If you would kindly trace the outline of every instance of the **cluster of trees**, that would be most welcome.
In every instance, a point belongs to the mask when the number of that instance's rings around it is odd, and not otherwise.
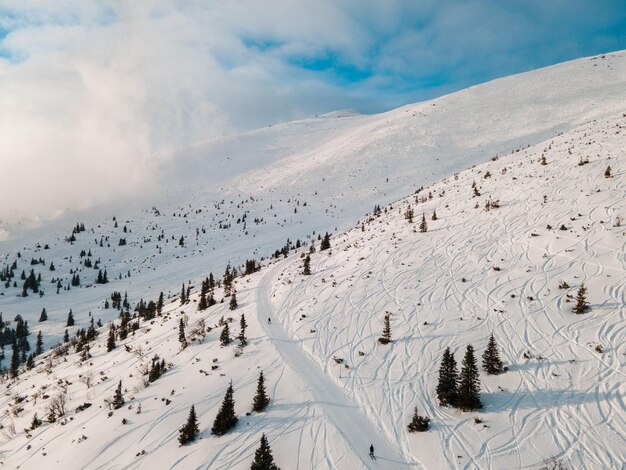
[[[219,436],[224,435],[234,428],[238,422],[238,418],[235,412],[234,388],[231,380],[227,389],[223,400],[217,415],[214,420],[211,430],[211,434]],[[194,440],[199,432],[199,427],[194,406],[192,405],[187,421],[184,426],[179,429],[179,443],[182,445]],[[263,412],[269,404],[270,400],[266,392],[263,373],[261,371],[257,384],[257,389],[253,401],[252,407],[255,412]]]
[[[468,344],[462,363],[462,368],[459,374],[454,356],[449,347],[445,350],[440,367],[438,384],[436,390],[438,400],[441,406],[449,406],[456,407],[464,411],[476,410],[482,408],[482,404],[480,400],[480,378],[473,346]],[[482,357],[483,367],[487,374],[500,374],[506,370],[503,366],[494,336],[490,335],[488,346]]]

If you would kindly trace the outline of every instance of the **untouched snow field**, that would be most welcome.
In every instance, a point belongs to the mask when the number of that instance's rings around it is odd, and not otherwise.
[[[107,354],[108,323],[103,325],[86,361],[71,347],[67,355],[46,352],[17,381],[4,379],[0,399],[0,460],[5,468],[163,468],[244,469],[249,467],[264,431],[281,469],[542,468],[550,458],[569,468],[622,468],[626,458],[625,354],[626,308],[626,185],[624,159],[626,144],[626,57],[622,51],[504,79],[446,97],[372,117],[343,112],[265,129],[188,149],[178,177],[189,178],[189,189],[163,195],[171,200],[140,212],[131,207],[104,215],[105,210],[69,215],[29,232],[11,229],[0,244],[0,269],[14,261],[18,250],[17,287],[0,285],[0,310],[11,328],[17,313],[29,321],[31,348],[40,329],[47,349],[61,341],[69,308],[77,320],[69,335],[89,325],[90,315],[105,322],[116,319],[120,311],[102,306],[113,291],[128,292],[131,309],[141,299],[155,301],[161,290],[167,297],[163,315],[139,324],[139,329]],[[444,348],[450,346],[460,364],[466,344],[474,344],[479,360],[493,332],[508,371],[498,376],[481,375],[483,411],[466,413],[438,406],[435,395],[438,368]],[[216,292],[217,305],[201,312],[197,308],[200,281],[211,271],[219,278],[229,260],[234,267],[282,248],[287,238],[304,242],[285,259],[265,261],[260,272],[236,278],[238,309],[231,311],[219,288]],[[233,382],[239,425],[221,438],[209,432],[229,381]],[[220,347],[221,319],[232,318],[231,337],[238,335],[240,314],[248,320],[248,344],[238,358],[236,346]],[[201,427],[198,440],[180,448],[176,437],[194,403]],[[266,412],[247,415],[261,369],[272,401]],[[45,295],[21,298],[20,272],[41,272]],[[326,230],[332,233],[332,249],[311,254],[311,276],[302,275],[302,257]],[[67,414],[52,425],[44,421],[51,398],[67,390]],[[414,407],[432,419],[430,432],[410,434],[405,431]],[[147,387],[144,373],[155,354],[169,363],[165,374]],[[572,314],[573,298],[584,281],[592,309],[584,315]],[[93,284],[98,271],[84,265],[83,249],[107,269],[111,283]],[[122,379],[126,406],[111,412],[106,402]],[[192,329],[205,331],[181,351],[177,328],[182,317],[190,341]],[[392,344],[378,344],[385,312],[391,312]],[[60,278],[64,287],[77,272],[82,284],[57,293],[51,278]],[[177,297],[183,283],[191,287],[192,301],[182,306]],[[226,159],[211,173],[201,159],[218,155]],[[64,241],[78,221],[86,225],[73,244]],[[45,423],[28,431],[35,412]],[[428,232],[418,232],[422,213],[427,218]],[[376,447],[377,461],[366,456],[370,442]],[[42,307],[48,309],[49,321],[37,322]],[[413,224],[403,216],[409,204],[414,210]],[[46,265],[29,265],[31,258],[45,257]],[[10,364],[11,348],[6,346],[3,368]],[[380,215],[370,215],[376,203],[384,209]],[[500,206],[486,211],[488,200]],[[613,177],[603,176],[610,164]]]

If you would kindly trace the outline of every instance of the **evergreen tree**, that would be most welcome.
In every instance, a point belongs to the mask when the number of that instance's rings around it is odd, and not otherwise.
[[[164,296],[163,292],[160,292],[157,304],[157,314],[160,315],[162,314],[162,310],[164,305]]]
[[[454,406],[457,400],[458,380],[458,375],[457,364],[453,354],[448,346],[444,352],[439,371],[439,375],[438,384],[436,390],[438,401],[441,406]]]
[[[219,436],[223,435],[235,426],[238,421],[234,408],[235,403],[233,398],[234,392],[231,380],[226,392],[219,411],[216,417],[212,428],[211,433]]]
[[[382,344],[387,344],[392,341],[391,340],[390,314],[391,313],[387,312],[384,318],[384,325],[382,337],[381,337],[377,340]]]
[[[222,346],[227,346],[231,342],[228,322],[226,322],[222,331],[220,335],[220,341]]]
[[[122,390],[122,381],[120,380],[115,392],[112,403],[113,409],[118,409],[122,407],[124,405],[125,401],[123,397]]]
[[[578,314],[582,314],[586,312],[590,309],[589,305],[586,299],[587,288],[584,285],[584,283],[582,283],[577,293],[577,299],[576,304],[573,309],[573,313]]]
[[[178,439],[181,446],[184,445],[188,442],[194,440],[199,431],[199,428],[194,405],[192,405],[190,409],[189,415],[187,421],[184,426],[180,428],[179,433]]]
[[[420,232],[424,233],[427,232],[427,224],[424,212],[423,215],[423,216],[421,221],[419,227]]]
[[[423,416],[419,416],[416,406],[414,410],[414,414],[412,420],[407,427],[409,432],[423,432],[429,429],[430,418]]]
[[[303,266],[303,275],[309,275],[311,274],[310,265],[310,256],[308,253],[304,259]]]
[[[186,291],[184,283],[183,283],[181,292],[180,297],[180,301],[181,305],[183,305],[187,302],[186,295]]]
[[[48,317],[47,318],[47,313],[45,308],[43,308],[41,313],[40,315],[39,322],[41,322],[46,321]]]
[[[247,327],[247,323],[245,317],[245,316],[242,312],[240,320],[240,332],[237,338],[239,340],[242,347],[246,345],[247,343],[247,339],[245,335],[245,331]]]
[[[229,305],[230,310],[234,310],[236,309],[238,305],[236,297],[236,291],[234,290],[233,289]]]
[[[431,220],[436,221],[438,218],[436,212],[436,210],[433,210],[433,213],[431,217]]]
[[[116,346],[115,341],[115,337],[114,326],[112,322],[111,324],[107,341],[107,352],[111,352]]]
[[[205,310],[208,306],[208,304],[205,289],[203,288],[200,295],[200,299],[198,305],[198,310],[203,311],[201,310]]]
[[[74,326],[75,323],[73,315],[71,308],[68,314],[66,326],[69,327]]]
[[[491,334],[489,339],[487,348],[483,354],[482,359],[483,367],[487,374],[492,375],[500,374],[504,370],[502,362],[499,356],[498,348],[493,334]]]
[[[12,355],[10,369],[10,374],[11,378],[17,378],[19,374],[20,354],[16,339],[14,336],[12,344]]]
[[[67,328],[64,333],[64,340],[63,338],[64,343],[69,343],[69,334]]]
[[[609,164],[606,169],[604,173],[605,178],[611,178],[612,176],[612,170]]]
[[[182,317],[179,321],[179,340],[181,347],[181,349],[185,349],[188,345],[185,335],[185,326]]]
[[[456,406],[463,411],[479,410],[482,406],[480,399],[480,388],[479,373],[476,362],[472,345],[468,345],[466,351],[462,364],[458,388],[458,392]]]
[[[266,393],[264,382],[264,376],[262,371],[260,373],[257,385],[257,389],[255,395],[253,399],[253,405],[252,409],[256,412],[262,412],[269,404],[270,400]]]
[[[41,329],[38,333],[36,341],[35,357],[43,353],[43,342]]]
[[[331,245],[330,244],[330,235],[326,232],[321,242],[320,249],[320,251],[330,249]]]
[[[30,370],[34,368],[35,364],[33,354],[30,354],[26,362],[26,366],[27,370]]]
[[[280,468],[275,464],[271,449],[264,433],[263,432],[261,439],[259,448],[255,452],[255,456],[254,460],[251,465],[251,470],[280,470]]]

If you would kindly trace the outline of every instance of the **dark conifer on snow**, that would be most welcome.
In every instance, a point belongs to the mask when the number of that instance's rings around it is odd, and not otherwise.
[[[419,416],[416,406],[414,410],[414,414],[412,420],[407,427],[409,432],[423,432],[429,429],[430,418],[423,416]]]
[[[587,288],[585,287],[583,282],[580,287],[577,293],[576,304],[573,308],[573,313],[578,314],[582,314],[586,312],[590,309],[589,305],[586,299]]]
[[[183,283],[181,292],[180,297],[180,301],[181,305],[184,305],[187,301],[188,300],[186,297],[186,291],[184,283]]]
[[[74,326],[75,323],[73,315],[71,308],[68,314],[66,326],[69,327]]]
[[[112,402],[111,402],[113,409],[118,409],[122,407],[124,405],[125,401],[123,397],[122,390],[122,381],[120,380],[115,392],[114,395]]]
[[[107,341],[107,352],[109,352],[116,348],[115,340],[115,337],[114,326],[112,322],[111,324]]]
[[[40,331],[39,330],[36,341],[36,346],[34,355],[37,356],[43,353],[43,345],[42,332]]]
[[[234,389],[233,391],[232,380],[226,392],[219,411],[216,417],[212,428],[211,433],[219,436],[223,435],[235,426],[238,421],[234,408]]]
[[[19,374],[20,354],[16,339],[14,336],[12,344],[12,355],[10,369],[10,374],[11,378],[17,378]]]
[[[179,321],[179,342],[181,346],[181,349],[185,349],[188,345],[185,335],[185,326],[182,317]]]
[[[280,470],[280,468],[275,464],[271,449],[264,433],[262,435],[259,448],[255,452],[255,456],[254,460],[251,465],[251,470]]]
[[[229,308],[230,310],[234,310],[236,309],[238,305],[236,295],[236,291],[234,290],[233,289],[229,304]]]
[[[227,346],[231,341],[229,327],[228,322],[226,322],[222,331],[220,335],[220,341],[222,346]]]
[[[161,315],[164,304],[164,296],[163,292],[160,292],[157,304],[157,314],[160,315]]]
[[[611,178],[612,176],[612,170],[609,164],[606,169],[604,173],[605,178]]]
[[[69,343],[69,334],[67,328],[64,333],[64,343]]]
[[[384,324],[382,337],[381,337],[377,340],[382,344],[387,344],[392,341],[391,340],[390,313],[391,312],[387,312],[384,318]]]
[[[448,346],[444,352],[439,371],[439,375],[438,384],[436,390],[438,401],[441,406],[455,406],[457,400],[458,378],[458,373],[456,361],[453,354]]]
[[[240,320],[240,332],[237,338],[239,340],[242,347],[246,345],[247,343],[247,339],[245,335],[245,331],[247,327],[247,323],[244,314],[242,314]]]
[[[472,345],[468,345],[466,351],[462,364],[458,388],[456,406],[463,411],[479,410],[482,406],[480,399],[480,388],[479,373],[476,362]]]
[[[261,372],[258,379],[257,388],[255,395],[253,399],[253,405],[252,409],[256,412],[260,412],[264,410],[269,404],[270,400],[266,393],[264,382],[264,377],[263,372]]]
[[[423,216],[419,226],[419,230],[424,233],[427,232],[427,224],[425,216],[425,214],[423,214]]]
[[[330,235],[326,232],[321,242],[320,247],[320,251],[330,249],[331,245],[330,244]]]
[[[311,255],[307,254],[303,262],[303,275],[309,275],[311,274],[310,265],[310,256]]]
[[[192,405],[190,409],[189,415],[187,421],[184,426],[180,428],[178,440],[181,446],[186,444],[188,442],[194,440],[199,431],[199,428],[194,405]]]
[[[48,317],[47,318],[47,313],[45,308],[43,308],[41,313],[40,316],[39,321],[41,322],[46,321]]]
[[[482,358],[483,367],[486,373],[490,375],[494,375],[499,374],[504,371],[503,365],[501,360],[499,356],[499,351],[494,337],[492,333],[489,339],[488,346],[484,352]]]

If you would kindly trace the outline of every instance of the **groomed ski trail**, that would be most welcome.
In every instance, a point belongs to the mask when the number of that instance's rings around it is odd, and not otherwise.
[[[266,333],[285,362],[291,367],[307,386],[317,404],[322,408],[324,414],[342,437],[346,444],[363,463],[364,468],[392,470],[396,469],[425,468],[420,464],[408,460],[367,417],[318,366],[287,333],[273,314],[270,294],[275,277],[283,265],[270,267],[259,283],[257,293],[257,308],[258,318]],[[376,460],[369,457],[369,448],[372,443],[375,448]],[[267,323],[268,318],[272,320],[271,324]]]

